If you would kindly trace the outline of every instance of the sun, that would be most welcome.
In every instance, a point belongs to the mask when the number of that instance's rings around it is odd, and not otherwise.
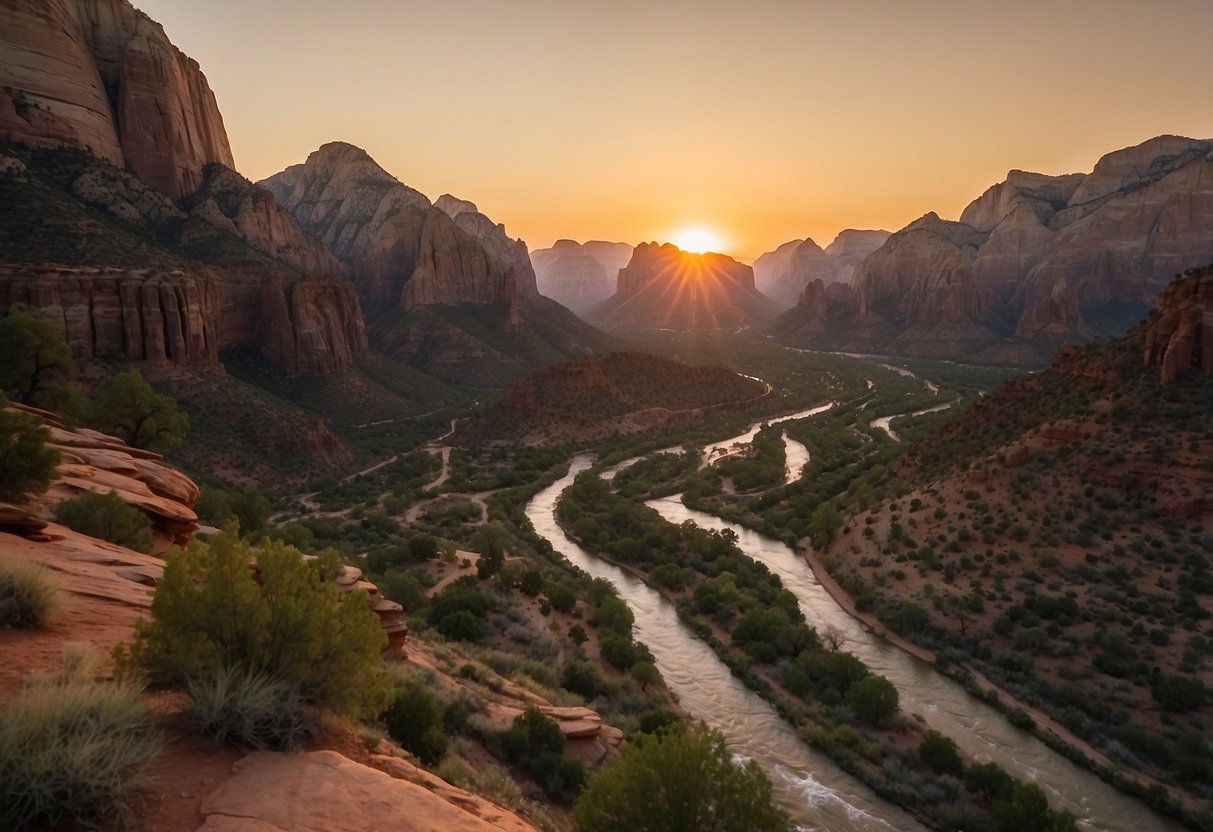
[[[681,251],[699,254],[710,252],[719,252],[723,247],[721,239],[716,235],[703,228],[688,228],[675,235],[672,241]]]

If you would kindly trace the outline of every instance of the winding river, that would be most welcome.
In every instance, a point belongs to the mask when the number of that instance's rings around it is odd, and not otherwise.
[[[882,800],[823,755],[809,748],[769,705],[735,679],[712,651],[678,621],[674,607],[634,576],[587,553],[566,537],[556,521],[555,505],[560,493],[591,463],[588,457],[578,456],[566,476],[534,497],[525,510],[536,530],[575,565],[614,584],[635,615],[637,638],[649,645],[661,673],[686,710],[724,733],[736,755],[754,759],[772,776],[777,799],[801,829],[830,831],[924,828],[899,808]],[[743,553],[767,565],[797,597],[808,622],[819,629],[832,628],[845,637],[845,647],[897,686],[904,711],[920,714],[930,726],[953,738],[963,753],[981,761],[992,760],[1017,776],[1037,782],[1050,796],[1051,804],[1074,811],[1084,829],[1112,832],[1182,832],[1185,827],[1153,811],[1140,801],[1120,793],[1091,773],[1067,760],[1027,733],[1012,728],[1003,716],[928,665],[876,636],[845,612],[822,587],[805,561],[785,544],[684,505],[678,495],[648,503],[673,524],[689,520],[707,529],[732,530]],[[713,449],[751,441],[762,426],[816,415],[835,406],[830,404],[754,424],[746,433],[703,449],[706,464]],[[798,478],[803,461],[793,474],[789,461],[789,479]],[[635,460],[630,460],[612,469],[611,474]]]
[[[771,777],[777,801],[800,829],[838,832],[925,830],[924,826],[902,810],[876,797],[868,788],[804,743],[767,703],[737,680],[709,647],[680,622],[673,605],[630,573],[596,558],[569,540],[557,523],[554,507],[560,494],[591,461],[586,455],[574,458],[568,474],[533,498],[525,510],[537,533],[549,540],[556,551],[592,576],[610,581],[634,613],[636,638],[648,645],[668,686],[688,712],[724,733],[735,755],[755,760]]]

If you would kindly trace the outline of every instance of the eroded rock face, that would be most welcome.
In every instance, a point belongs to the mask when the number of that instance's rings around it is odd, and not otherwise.
[[[24,310],[46,319],[59,328],[76,359],[115,358],[154,363],[206,364],[216,362],[221,351],[240,346],[255,346],[278,369],[293,375],[319,375],[343,369],[368,348],[365,329],[352,287],[336,277],[297,278],[254,266],[224,269],[202,267],[189,271],[171,271],[0,266],[0,316]]]
[[[348,268],[361,294],[375,301],[396,300],[403,309],[432,304],[514,304],[518,297],[538,298],[534,274],[524,243],[509,238],[504,228],[477,211],[474,204],[445,194],[435,206],[425,196],[396,180],[359,148],[338,142],[321,146],[304,164],[293,166],[261,183],[290,211],[302,227],[320,237]]]
[[[539,292],[574,311],[581,311],[601,302],[614,293],[619,271],[626,266],[632,255],[633,248],[630,244],[592,241],[581,244],[571,240],[558,240],[551,248],[537,250],[531,253]]]
[[[1137,334],[1145,341],[1144,358],[1146,366],[1158,366],[1163,384],[1173,380],[1180,370],[1193,366],[1207,375],[1213,375],[1213,271],[1206,270],[1171,284],[1159,300],[1157,312],[1138,329]]]
[[[203,166],[215,161],[234,168],[233,158],[216,100],[197,64],[174,47],[161,27],[124,0],[1,0],[0,15],[0,136],[37,147],[72,146],[90,151],[120,167],[127,166],[153,187],[175,200],[192,192],[201,184]]]
[[[319,274],[345,274],[345,268],[319,239],[301,229],[290,214],[279,206],[271,192],[254,185],[235,171],[218,164],[205,167],[202,185],[185,202],[190,208],[190,216],[223,233],[235,235],[273,259],[289,264],[306,273]],[[203,234],[195,222],[193,229],[187,229],[185,244],[197,241]]]
[[[533,827],[511,812],[416,771],[415,767],[401,760],[391,761],[392,774],[357,763],[331,750],[289,754],[262,751],[252,753],[236,764],[234,776],[208,797],[201,808],[205,821],[198,832],[270,832],[306,829],[321,832],[361,832],[374,829],[391,829],[400,832],[432,832],[439,829],[455,832],[535,832]]]
[[[959,223],[948,223],[931,214],[902,230],[864,261],[858,272],[856,305],[806,343],[827,348],[857,348],[949,358],[971,357],[994,362],[1040,361],[1061,343],[1078,343],[1099,335],[1123,333],[1127,321],[1146,312],[1174,274],[1213,261],[1213,141],[1164,136],[1104,156],[1089,175],[1050,176],[1014,170],[965,209]]]

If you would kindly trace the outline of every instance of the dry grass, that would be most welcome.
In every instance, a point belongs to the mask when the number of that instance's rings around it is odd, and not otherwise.
[[[56,578],[46,567],[32,561],[4,559],[0,561],[0,627],[10,627],[36,629],[44,627],[62,611],[65,601],[65,596]]]

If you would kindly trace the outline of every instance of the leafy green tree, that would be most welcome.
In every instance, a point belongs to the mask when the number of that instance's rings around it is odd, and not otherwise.
[[[1038,784],[1021,782],[1016,782],[1009,794],[993,802],[991,813],[995,832],[1076,832],[1077,826],[1073,815],[1067,812],[1053,812],[1049,807],[1045,793]]]
[[[243,492],[237,491],[230,494],[231,511],[239,522],[242,535],[249,538],[257,538],[265,528],[270,516],[271,506],[268,500],[256,487]]]
[[[158,680],[182,684],[224,668],[240,667],[295,686],[309,703],[354,716],[380,714],[390,696],[379,658],[387,640],[362,590],[343,595],[333,580],[342,565],[333,552],[306,561],[296,549],[271,540],[255,546],[242,539],[231,525],[209,543],[193,541],[187,550],[171,552],[153,599],[150,619],[138,622],[132,658]]]
[[[895,686],[885,677],[878,675],[870,675],[851,686],[846,696],[846,703],[860,720],[871,725],[879,725],[895,714],[898,708],[899,696]]]
[[[819,505],[812,515],[810,521],[810,533],[814,547],[823,548],[831,543],[834,537],[843,524],[842,516],[832,502],[827,500]]]
[[[919,753],[922,759],[937,772],[959,778],[963,778],[965,771],[965,765],[957,750],[955,743],[948,737],[934,730],[929,730],[920,744]]]
[[[645,660],[641,660],[633,664],[629,671],[632,678],[636,680],[640,685],[642,692],[646,691],[648,685],[657,683],[661,681],[661,676],[655,665],[652,661]]]
[[[153,541],[151,521],[143,512],[124,501],[116,492],[100,493],[88,491],[60,503],[55,509],[56,519],[64,525],[82,534],[114,543],[141,552],[150,552]]]
[[[4,409],[7,402],[0,397],[0,500],[20,501],[28,494],[39,494],[45,491],[53,480],[60,457],[58,451],[45,445],[50,437],[49,431],[36,416],[17,411]]]
[[[389,734],[406,749],[415,754],[425,765],[436,765],[446,753],[448,738],[444,732],[444,711],[437,697],[419,680],[409,679],[396,693],[393,702],[383,716]]]
[[[114,434],[133,447],[148,449],[164,449],[178,447],[183,441],[189,425],[188,416],[178,408],[175,399],[154,391],[138,370],[132,370],[113,377],[99,388],[93,408],[93,420],[100,429]]]
[[[69,349],[58,331],[48,322],[27,313],[16,313],[0,320],[0,356],[4,357],[0,364],[0,391],[8,391],[17,401],[37,407],[58,411],[73,411],[79,398],[69,385],[75,375],[76,369]]]
[[[788,832],[789,820],[773,805],[770,781],[752,760],[741,766],[735,765],[721,735],[701,724],[688,727],[673,726],[653,735],[642,736],[624,749],[622,757],[592,780],[573,808],[573,821],[576,832],[616,832],[620,830],[644,830],[648,832],[699,832],[706,829],[722,832]]]

